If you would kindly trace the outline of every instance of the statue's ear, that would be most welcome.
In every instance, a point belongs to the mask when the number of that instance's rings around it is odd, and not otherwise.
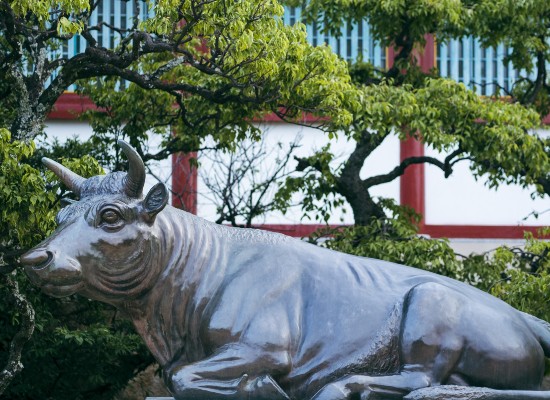
[[[167,203],[169,198],[168,193],[166,186],[162,183],[157,183],[148,193],[143,202],[143,210],[151,220],[165,207]]]

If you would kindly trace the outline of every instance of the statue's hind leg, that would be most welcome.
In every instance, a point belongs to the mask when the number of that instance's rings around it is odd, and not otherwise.
[[[429,377],[422,373],[402,373],[397,375],[389,376],[372,377],[357,375],[347,377],[327,385],[314,396],[313,400],[353,400],[357,399],[366,400],[374,399],[379,400],[474,400],[550,400],[550,391],[504,390],[497,390],[485,388],[450,385],[430,386],[428,383]],[[422,385],[420,389],[413,388]]]
[[[463,385],[469,385],[462,377],[455,375],[453,370],[460,358],[463,348],[463,339],[456,325],[457,312],[461,305],[460,301],[445,293],[448,289],[438,284],[427,283],[417,286],[410,291],[403,304],[403,318],[399,340],[399,358],[402,366],[398,374],[379,376],[351,375],[326,385],[314,396],[314,400],[389,399],[401,399],[411,391],[451,381]],[[455,315],[450,315],[447,311],[452,311]]]
[[[404,301],[401,327],[399,335],[399,357],[401,368],[397,374],[384,376],[347,375],[323,387],[315,396],[316,400],[389,399],[442,400],[453,399],[550,399],[550,393],[537,391],[544,369],[544,355],[540,343],[521,318],[520,314],[497,302],[484,304],[438,282],[428,282],[419,285],[410,290]],[[479,387],[475,388],[466,386],[484,386],[500,389],[496,391]],[[439,385],[460,385],[453,388]]]

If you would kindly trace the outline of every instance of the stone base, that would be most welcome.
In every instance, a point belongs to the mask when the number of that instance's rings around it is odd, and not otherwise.
[[[486,388],[468,387],[448,385],[423,388],[414,391],[405,396],[403,400],[509,400],[550,400],[550,392],[546,391],[501,390],[495,390]]]
[[[148,397],[144,400],[176,400],[172,397]]]
[[[166,387],[162,379],[159,375],[160,367],[156,364],[152,364],[132,378],[123,389],[122,389],[110,400],[132,400],[148,398],[153,399],[163,399],[161,398],[171,399],[171,394]]]
[[[423,388],[412,392],[405,396],[403,400],[550,400],[550,391],[529,391],[507,390],[496,390],[485,388],[457,386],[453,385],[438,386]],[[172,397],[148,397],[144,400],[176,400]]]

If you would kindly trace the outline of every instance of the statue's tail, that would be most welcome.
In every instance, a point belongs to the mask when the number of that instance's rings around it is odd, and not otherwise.
[[[526,313],[521,313],[525,321],[528,325],[531,330],[537,337],[543,349],[544,353],[546,357],[550,357],[550,324],[543,320]]]

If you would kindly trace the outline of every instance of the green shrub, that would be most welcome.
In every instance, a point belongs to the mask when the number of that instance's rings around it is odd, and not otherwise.
[[[431,239],[418,235],[418,223],[421,217],[411,209],[396,205],[393,201],[381,200],[389,217],[382,219],[372,219],[370,224],[365,226],[354,226],[322,230],[310,239],[326,247],[351,254],[394,262],[419,268],[466,282],[498,297],[520,310],[550,321],[550,242],[543,239],[550,233],[550,229],[544,229],[537,237],[526,232],[526,245],[522,248],[511,248],[503,246],[490,253],[465,256],[456,254],[450,246],[448,239]]]
[[[59,197],[63,192],[51,173],[38,170],[29,164],[35,150],[35,144],[12,141],[7,130],[0,128],[0,300],[0,342],[0,369],[4,366],[7,359],[11,340],[19,330],[24,316],[13,305],[4,300],[10,298],[5,279],[8,275],[17,281],[21,291],[35,308],[35,333],[25,346],[21,360],[25,369],[11,382],[3,394],[5,398],[70,400],[87,399],[108,399],[138,371],[154,361],[127,319],[120,318],[113,307],[75,296],[59,299],[46,296],[28,282],[18,263],[18,256],[45,238],[55,227],[54,218],[59,206]],[[82,176],[90,176],[103,172],[96,161],[88,156],[78,159],[66,159],[63,163]]]

